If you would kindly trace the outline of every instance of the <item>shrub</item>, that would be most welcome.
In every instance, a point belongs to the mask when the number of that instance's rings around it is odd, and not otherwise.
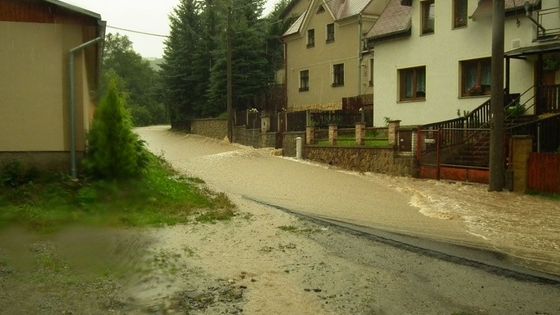
[[[28,183],[33,181],[40,176],[38,169],[34,167],[30,167],[26,168],[20,161],[15,160],[3,164],[0,170],[0,186],[10,187],[14,188]]]
[[[114,179],[129,178],[139,175],[146,166],[148,161],[147,154],[144,147],[144,143],[132,131],[132,125],[130,115],[127,110],[125,100],[120,93],[115,79],[111,79],[107,88],[107,93],[96,112],[92,128],[88,136],[89,144],[86,158],[84,162],[84,169],[87,175],[97,178]]]

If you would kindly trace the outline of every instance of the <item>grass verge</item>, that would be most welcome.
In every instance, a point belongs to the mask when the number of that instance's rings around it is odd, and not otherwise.
[[[200,179],[179,176],[165,161],[152,155],[147,169],[141,178],[123,181],[108,181],[74,180],[62,175],[43,175],[34,182],[30,182],[14,187],[0,189],[0,227],[11,225],[22,225],[40,231],[53,231],[64,225],[73,224],[111,226],[152,226],[171,225],[188,222],[193,216],[197,215],[196,220],[204,223],[230,219],[234,215],[235,207],[224,194],[218,194],[208,190]]]
[[[388,143],[388,140],[384,139],[366,139],[363,146],[357,145],[354,138],[350,139],[337,139],[337,143],[334,147],[354,147],[358,148],[362,147],[373,148],[389,148],[393,147]],[[333,147],[329,142],[328,140],[321,140],[317,142],[316,146],[321,147]]]

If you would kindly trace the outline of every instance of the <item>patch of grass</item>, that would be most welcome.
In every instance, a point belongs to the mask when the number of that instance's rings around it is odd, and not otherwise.
[[[279,226],[278,229],[279,229],[286,232],[297,233],[305,234],[306,233],[313,233],[320,232],[320,230],[319,229],[305,228],[299,228],[295,226],[291,225],[286,225],[288,226]]]
[[[297,232],[298,230],[298,228],[292,225],[287,225],[289,226],[279,226],[278,228],[283,231],[290,232]]]
[[[337,144],[333,147],[356,147],[379,148],[391,148],[391,146],[386,139],[365,139],[363,146],[357,145],[354,138],[350,138],[346,139],[344,138],[340,139],[341,138],[337,139]],[[317,142],[316,146],[321,147],[332,147],[328,140],[321,140]]]
[[[538,192],[534,191],[530,191],[526,194],[539,197],[550,200],[556,201],[560,201],[560,194],[550,193]],[[0,205],[1,203],[1,198],[0,200]]]
[[[52,174],[14,188],[4,188],[0,190],[0,227],[12,224],[23,225],[39,231],[53,231],[66,224],[77,224],[115,226],[152,226],[171,225],[187,222],[192,214],[200,214],[204,217],[201,221],[223,220],[233,215],[235,207],[225,194],[217,194],[205,188],[203,180],[178,175],[165,161],[150,154],[149,164],[143,175],[135,179],[119,181],[106,181],[74,180],[62,175],[53,176]]]

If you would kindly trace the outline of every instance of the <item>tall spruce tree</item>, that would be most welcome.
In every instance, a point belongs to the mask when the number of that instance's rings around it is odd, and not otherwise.
[[[199,50],[201,39],[201,24],[200,7],[199,3],[194,0],[181,0],[179,4],[170,16],[170,25],[171,29],[170,36],[167,40],[162,67],[163,84],[165,92],[165,101],[170,111],[170,118],[172,123],[176,123],[183,122],[195,116],[195,112],[196,104],[204,97],[200,94],[200,76],[203,75],[197,65],[197,60],[199,60]]]
[[[226,35],[228,6],[232,6],[232,31],[233,97],[234,105],[238,110],[263,105],[256,100],[265,93],[274,81],[274,73],[283,65],[283,53],[281,37],[288,25],[289,21],[278,22],[281,13],[287,4],[287,0],[283,0],[267,18],[262,18],[264,0],[182,0],[170,17],[171,31],[165,52],[162,75],[166,96],[165,100],[169,107],[172,122],[184,121],[194,117],[214,117],[226,111],[226,87],[227,83],[226,64]]]
[[[255,99],[268,85],[270,81],[270,77],[267,73],[266,45],[265,41],[266,35],[266,21],[260,18],[263,8],[263,0],[234,0],[232,8],[232,40],[233,102],[237,110],[257,106]],[[222,39],[215,55],[216,61],[211,74],[209,96],[211,102],[223,105],[225,110],[226,72],[226,41]]]

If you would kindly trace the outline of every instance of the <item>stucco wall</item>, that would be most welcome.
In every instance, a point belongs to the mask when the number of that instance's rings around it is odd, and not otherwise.
[[[356,148],[336,147],[326,147],[306,146],[304,150],[304,155],[306,159],[328,164],[346,169],[364,172],[374,172],[400,176],[415,176],[415,167],[414,157],[410,156],[400,156],[396,155],[393,149]]]
[[[491,19],[468,20],[468,27],[452,29],[452,1],[436,1],[435,12],[435,34],[420,35],[420,18],[419,1],[413,1],[412,36],[375,43],[374,97],[375,101],[375,126],[383,125],[385,117],[401,120],[403,125],[424,124],[458,117],[457,111],[472,110],[488,99],[488,97],[474,97],[464,98],[460,97],[460,61],[491,56]],[[398,92],[398,69],[426,65],[426,101],[399,102]],[[531,45],[535,34],[534,25],[520,14],[520,24],[518,28],[515,18],[507,17],[505,29],[505,51],[513,50],[512,39],[519,39],[522,46]],[[511,93],[520,93],[532,86],[534,77],[532,60],[511,60]],[[477,5],[478,0],[469,0],[468,16],[471,16]]]
[[[341,108],[342,98],[371,93],[369,86],[368,72],[369,56],[364,57],[362,64],[361,72],[358,68],[360,49],[358,17],[350,18],[342,22],[335,22],[335,42],[326,43],[327,24],[333,23],[333,17],[326,11],[316,15],[317,4],[311,9],[310,22],[303,27],[301,32],[302,36],[298,34],[285,38],[287,49],[287,86],[288,94],[287,105],[289,111],[296,111],[314,109],[332,110]],[[332,87],[333,79],[332,65],[344,63],[344,86]],[[309,70],[309,90],[300,92],[300,74],[301,70]],[[307,48],[307,29],[315,29],[315,47]],[[364,18],[362,29],[364,33],[372,23],[370,18],[367,22]],[[358,76],[362,76],[360,85]]]
[[[227,119],[202,119],[198,120],[192,120],[190,123],[190,133],[197,134],[202,136],[214,138],[222,140],[227,137]]]
[[[39,151],[69,151],[68,85],[67,64],[69,50],[83,42],[82,26],[77,25],[6,22],[0,22],[0,37],[2,41],[0,48],[0,116],[0,152]],[[83,150],[85,141],[84,124],[93,115],[88,83],[82,54],[77,59],[77,69],[76,78],[78,110],[77,112],[78,150]],[[83,103],[88,104],[86,112],[81,108]]]

